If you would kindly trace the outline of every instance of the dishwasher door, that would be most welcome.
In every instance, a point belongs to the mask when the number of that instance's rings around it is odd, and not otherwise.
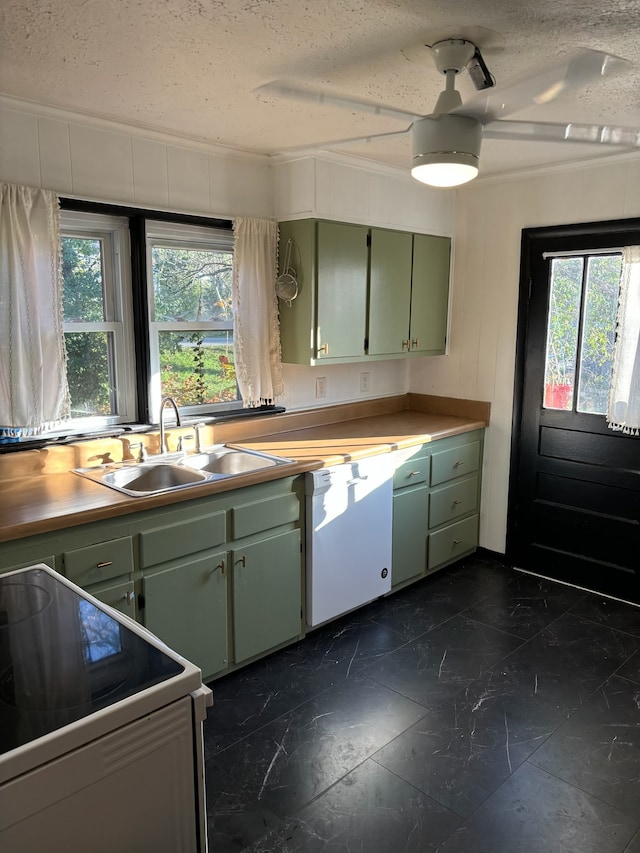
[[[306,622],[312,628],[389,592],[391,588],[393,454],[385,454],[308,473],[306,477],[306,523],[307,527],[306,554]]]

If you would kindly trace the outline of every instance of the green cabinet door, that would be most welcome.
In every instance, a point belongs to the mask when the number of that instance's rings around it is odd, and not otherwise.
[[[450,254],[450,238],[414,234],[410,335],[412,352],[429,352],[435,354],[445,352],[448,310]]]
[[[319,221],[317,225],[317,309],[315,358],[326,359],[364,356],[364,346],[366,319],[368,248],[367,243],[368,227],[341,223]]]
[[[370,262],[370,284],[368,350],[370,355],[396,354],[408,351],[410,346],[409,337],[409,328],[412,268],[412,235],[409,233],[372,228],[371,233]]]
[[[228,665],[227,643],[227,591],[226,552],[218,552],[183,561],[180,565],[145,576],[143,580],[144,600],[144,625],[166,644],[200,668],[204,679],[208,679]]]
[[[231,561],[233,584],[233,619],[234,659],[237,664],[300,635],[302,630],[301,603],[301,564],[300,531],[295,529],[231,551]]]
[[[427,565],[428,521],[428,500],[429,492],[428,485],[402,489],[393,494],[392,557],[392,583],[393,587],[420,576],[426,571]]]

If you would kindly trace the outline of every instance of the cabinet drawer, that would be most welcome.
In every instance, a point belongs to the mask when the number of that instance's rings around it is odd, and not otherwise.
[[[473,472],[478,471],[480,456],[480,441],[475,441],[448,450],[432,453],[431,476],[431,485],[436,485]]]
[[[204,516],[168,524],[161,527],[151,529],[140,533],[140,560],[142,569],[217,546],[225,542],[226,536],[226,515],[224,510]]]
[[[395,489],[426,482],[428,481],[430,460],[429,457],[412,459],[399,465],[394,472],[393,483],[393,488]]]
[[[431,492],[429,503],[429,527],[433,528],[464,515],[477,510],[478,500],[478,478],[475,476],[437,489]]]
[[[432,569],[444,563],[455,559],[476,547],[478,540],[478,516],[474,515],[431,534],[429,538],[429,556],[428,567]]]
[[[297,521],[300,514],[300,504],[296,494],[287,494],[236,506],[231,511],[231,535],[234,540],[240,539],[262,531],[272,529],[281,525]]]
[[[133,554],[131,537],[123,537],[82,548],[64,552],[63,556],[65,576],[80,586],[84,587],[126,574],[133,572]]]
[[[135,618],[135,598],[133,581],[126,581],[118,584],[87,589],[87,591],[100,601],[123,613],[133,619]]]

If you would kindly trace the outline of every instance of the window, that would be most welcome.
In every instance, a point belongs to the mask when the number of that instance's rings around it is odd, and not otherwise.
[[[77,426],[135,420],[133,385],[133,359],[131,331],[128,219],[63,211],[61,218],[61,257],[63,288],[63,325],[67,354],[67,375],[71,399],[71,414]]]
[[[147,222],[146,228],[151,377],[150,390],[151,412],[158,412],[161,396],[171,395],[185,413],[196,413],[204,409],[237,408],[239,400],[234,363],[232,289],[233,261],[233,237],[229,231],[164,222]]]
[[[621,252],[599,253],[552,258],[545,367],[544,407],[600,415],[606,414],[611,380],[616,323],[616,314],[622,266]]]
[[[63,286],[63,326],[67,351],[67,375],[72,405],[70,431],[93,430],[114,424],[157,420],[161,396],[173,396],[185,415],[241,408],[234,365],[232,287],[233,265],[233,232],[218,220],[209,226],[196,218],[185,223],[186,217],[157,214],[157,220],[138,210],[69,202],[83,210],[63,209],[61,213],[61,259]],[[147,282],[137,271],[147,268]]]

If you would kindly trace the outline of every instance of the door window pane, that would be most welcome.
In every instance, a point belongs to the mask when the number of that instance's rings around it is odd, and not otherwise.
[[[589,258],[587,272],[581,347],[577,410],[583,412],[597,414],[606,414],[612,373],[617,307],[622,264],[621,254],[611,256],[593,256]]]
[[[547,344],[545,368],[544,408],[571,409],[573,400],[583,273],[583,258],[557,258],[552,260],[547,336]]]
[[[179,406],[232,402],[238,399],[233,349],[233,332],[229,330],[201,331],[162,331],[158,332],[162,396],[172,396]]]

